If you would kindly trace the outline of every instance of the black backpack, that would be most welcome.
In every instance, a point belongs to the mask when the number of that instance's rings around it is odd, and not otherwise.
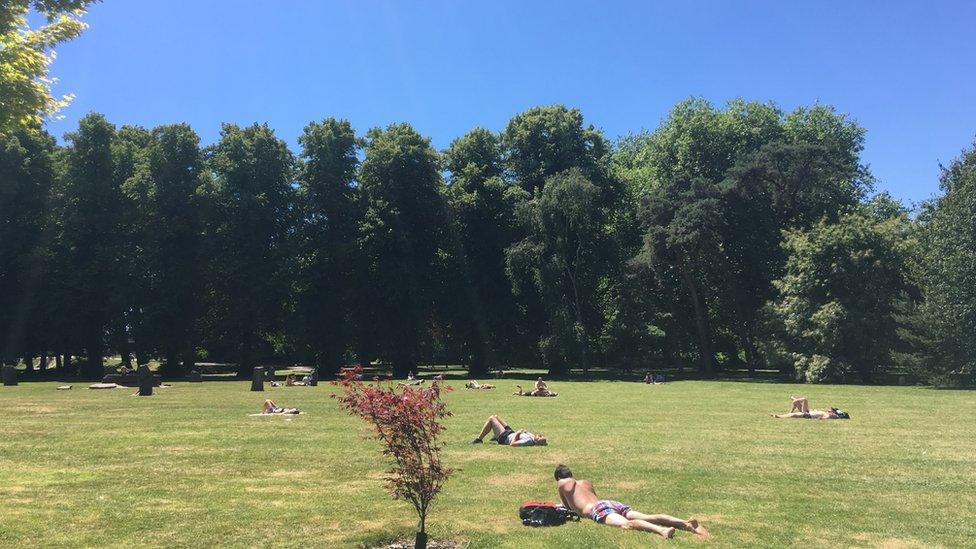
[[[574,512],[566,508],[565,506],[550,502],[536,501],[527,501],[519,509],[519,516],[525,526],[539,527],[548,526],[558,526],[570,521],[579,521],[580,517]]]

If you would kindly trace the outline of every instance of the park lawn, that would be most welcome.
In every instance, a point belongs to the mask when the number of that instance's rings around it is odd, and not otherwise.
[[[513,381],[503,381],[495,391],[470,391],[457,382],[445,398],[453,414],[444,437],[447,463],[460,468],[433,508],[428,524],[432,539],[456,539],[472,547],[635,547],[667,542],[643,533],[622,531],[588,522],[535,530],[520,525],[516,508],[527,499],[557,500],[552,472],[557,463],[570,464],[578,477],[592,479],[600,496],[618,499],[642,511],[698,516],[714,536],[714,546],[761,547],[798,545],[878,547],[973,546],[976,533],[976,392],[907,387],[804,386],[764,383],[686,381],[656,386],[612,381],[551,383],[561,396],[549,400],[512,397]],[[384,465],[375,442],[363,440],[360,420],[343,415],[329,396],[334,386],[273,388],[251,394],[248,382],[175,383],[149,398],[134,397],[131,389],[92,391],[79,382],[72,391],[55,391],[56,383],[25,383],[0,390],[0,546],[210,546],[341,547],[411,536],[415,521],[410,505],[389,500],[381,481]],[[550,447],[518,448],[468,444],[490,413],[499,414],[515,428],[524,427],[551,437]],[[807,395],[815,407],[833,404],[851,412],[851,421],[775,420],[768,413],[786,411],[789,394]],[[266,396],[308,412],[300,417],[251,417]],[[674,545],[699,545],[690,534],[678,532]]]

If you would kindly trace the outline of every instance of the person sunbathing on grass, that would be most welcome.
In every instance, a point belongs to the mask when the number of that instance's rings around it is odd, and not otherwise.
[[[772,414],[773,417],[778,418],[811,419],[850,419],[849,414],[836,408],[831,407],[826,410],[810,410],[807,398],[803,397],[798,398],[791,396],[791,408],[789,413],[785,414]]]
[[[526,446],[547,445],[547,441],[546,437],[540,434],[536,435],[524,430],[512,430],[499,416],[491,415],[487,420],[479,436],[471,441],[472,444],[478,444],[483,442],[483,438],[490,432],[494,433],[492,439],[501,445],[518,446]]]
[[[479,389],[484,390],[495,389],[496,387],[495,385],[486,383],[487,384],[480,384],[477,380],[473,380],[465,383],[465,388],[472,389]]]
[[[558,396],[558,393],[550,391],[548,388],[536,389],[530,392],[525,392],[520,385],[516,385],[517,390],[512,394],[518,396],[543,397],[554,397]]]
[[[706,540],[710,535],[698,522],[694,517],[684,520],[668,515],[661,514],[649,515],[635,511],[631,507],[616,501],[599,499],[594,490],[590,480],[575,480],[569,467],[561,464],[553,471],[561,501],[565,506],[582,516],[588,516],[597,523],[603,523],[625,529],[631,529],[658,534],[666,538],[672,538],[676,529],[688,531]]]
[[[273,414],[292,415],[296,415],[301,412],[298,408],[285,408],[277,406],[272,400],[268,399],[264,403],[261,410],[261,414]]]

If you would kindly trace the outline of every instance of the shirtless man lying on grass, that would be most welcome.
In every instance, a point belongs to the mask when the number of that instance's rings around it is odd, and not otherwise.
[[[599,500],[590,480],[576,480],[568,466],[560,464],[555,470],[554,476],[557,483],[559,495],[564,505],[582,516],[588,516],[596,522],[627,529],[631,529],[658,534],[666,538],[673,537],[675,530],[679,529],[691,532],[704,540],[711,536],[698,522],[694,517],[684,520],[668,515],[661,514],[649,515],[635,511],[630,507],[619,502],[611,500]]]
[[[478,444],[483,442],[483,438],[490,432],[495,433],[492,439],[501,445],[518,446],[543,446],[547,445],[547,441],[546,437],[540,434],[536,435],[522,429],[516,430],[511,429],[499,416],[491,415],[487,420],[479,436],[471,441],[472,444]]]
[[[792,407],[788,414],[772,414],[773,417],[778,418],[809,419],[850,419],[849,414],[841,410],[832,407],[827,410],[810,410],[808,400],[803,397],[798,398],[790,396]]]

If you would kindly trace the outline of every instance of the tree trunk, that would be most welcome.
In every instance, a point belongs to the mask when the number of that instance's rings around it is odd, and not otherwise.
[[[695,316],[697,333],[699,340],[700,364],[700,374],[704,377],[712,377],[713,373],[713,355],[711,345],[710,330],[707,315],[697,290],[697,285],[685,267],[684,262],[679,260],[678,265],[679,271],[689,293],[693,305]]]
[[[737,292],[733,300],[735,316],[734,328],[746,355],[746,360],[749,376],[754,377],[757,364],[759,358],[752,340],[748,329],[739,297]]]
[[[25,370],[24,374],[25,378],[33,375],[34,371],[33,360],[33,356],[28,352],[23,355],[23,361],[25,365]]]
[[[242,335],[241,348],[241,352],[238,365],[238,378],[242,379],[246,379],[250,378],[253,372],[254,365],[253,354],[253,333],[247,329]]]
[[[84,376],[88,379],[99,381],[104,377],[104,371],[103,358],[104,350],[101,329],[101,323],[93,322],[90,328],[86,343],[87,359],[84,369]]]
[[[483,338],[478,334],[474,339],[472,353],[468,367],[470,377],[475,379],[487,377],[489,376],[486,358],[487,350],[487,345]]]
[[[192,345],[188,341],[184,347],[183,353],[182,372],[185,375],[194,370],[195,370],[195,361],[196,355]]]
[[[179,354],[173,344],[167,345],[165,360],[165,367],[163,370],[165,376],[172,378],[179,377],[180,364],[179,359]]]
[[[55,370],[59,372],[63,371],[63,366],[62,357],[60,354],[56,354],[55,357]]]

